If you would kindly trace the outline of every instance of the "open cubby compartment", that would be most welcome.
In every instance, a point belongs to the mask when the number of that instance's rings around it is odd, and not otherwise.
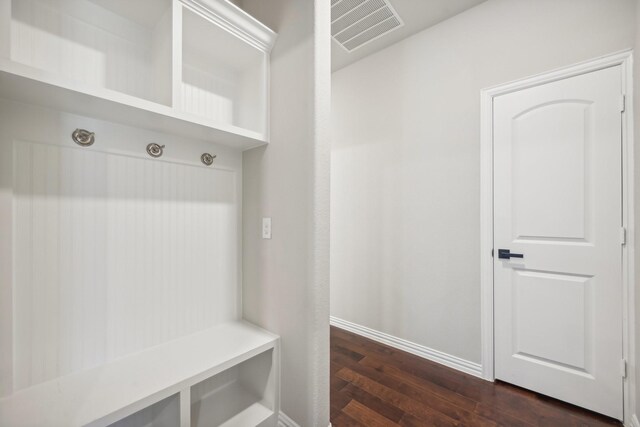
[[[4,26],[9,19],[8,34],[3,34],[3,52],[10,60],[55,76],[61,77],[82,87],[107,89],[170,106],[172,99],[172,0],[1,0],[0,17]]]
[[[134,413],[114,423],[111,424],[107,427],[175,427],[180,425],[180,394],[177,393]]]
[[[181,80],[178,84],[179,107],[184,112],[205,118],[218,126],[239,128],[262,135],[266,134],[267,104],[268,53],[219,25],[193,9],[185,6],[182,13],[182,61]]]
[[[238,427],[271,426],[276,424],[276,398],[277,394],[276,363],[274,359],[274,349],[272,348],[203,381],[192,386],[190,391],[191,399],[191,427]]]

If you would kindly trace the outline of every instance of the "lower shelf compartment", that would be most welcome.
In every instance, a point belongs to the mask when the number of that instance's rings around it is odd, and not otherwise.
[[[272,416],[275,413],[258,401],[258,397],[253,395],[241,385],[235,381],[222,387],[192,404],[191,409],[191,423],[192,427],[218,426],[223,427],[237,427],[258,426]]]
[[[175,394],[158,402],[108,426],[109,427],[174,427],[180,425],[180,394]]]
[[[205,380],[191,387],[191,427],[242,427],[267,425],[275,419],[274,409],[275,405],[275,390],[272,383],[274,379],[273,358],[273,350],[268,350],[242,363]]]

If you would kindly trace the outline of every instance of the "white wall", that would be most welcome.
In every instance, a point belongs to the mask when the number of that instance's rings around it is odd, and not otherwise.
[[[479,192],[480,89],[492,86],[634,46],[635,28],[635,0],[491,0],[333,74],[331,224],[331,315],[475,362],[480,362]]]
[[[290,0],[245,0],[242,5],[251,14],[279,33],[271,58],[271,144],[244,153],[243,269],[244,317],[282,336],[282,411],[303,427],[326,427],[329,423],[328,351],[329,231],[329,148],[330,68],[329,3],[325,0],[310,1]],[[272,217],[273,236],[272,240],[261,240],[260,217]]]

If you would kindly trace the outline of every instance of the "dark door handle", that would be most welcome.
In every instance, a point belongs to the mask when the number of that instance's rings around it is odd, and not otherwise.
[[[498,249],[498,255],[499,259],[521,258],[525,257],[524,256],[523,254],[513,253],[511,253],[509,249]]]

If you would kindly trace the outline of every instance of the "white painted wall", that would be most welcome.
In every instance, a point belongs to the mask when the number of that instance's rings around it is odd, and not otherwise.
[[[333,74],[332,128],[331,245],[331,315],[475,362],[480,362],[479,197],[480,89],[635,46],[635,0],[491,0]]]
[[[245,318],[282,336],[282,410],[300,425],[306,427],[326,427],[329,423],[328,351],[329,280],[329,142],[330,68],[329,3],[325,0],[308,1],[292,0],[245,0],[242,5],[251,14],[278,33],[278,38],[271,57],[271,145],[244,152],[243,164],[244,199],[243,222],[243,301]],[[260,217],[271,217],[273,221],[273,239],[261,240]]]

